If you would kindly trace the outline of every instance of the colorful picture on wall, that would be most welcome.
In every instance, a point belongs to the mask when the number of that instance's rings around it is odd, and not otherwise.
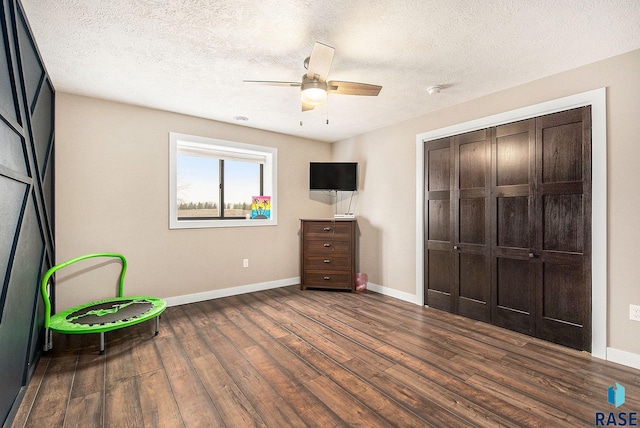
[[[252,203],[251,207],[252,211],[251,218],[254,219],[270,219],[271,201],[271,196],[252,196]]]

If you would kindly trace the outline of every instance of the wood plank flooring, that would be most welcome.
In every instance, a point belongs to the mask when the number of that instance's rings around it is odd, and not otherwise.
[[[305,290],[288,287],[168,308],[162,318],[159,337],[152,337],[153,322],[106,334],[106,355],[98,355],[98,336],[54,336],[54,350],[42,356],[12,426],[17,427],[313,427],[363,426],[368,427],[456,427],[460,426],[553,427],[595,426],[595,412],[631,412],[640,410],[640,371],[595,359],[590,355],[528,337],[504,329],[373,293],[351,293]],[[607,402],[607,389],[617,382],[626,387],[626,403],[616,409]]]

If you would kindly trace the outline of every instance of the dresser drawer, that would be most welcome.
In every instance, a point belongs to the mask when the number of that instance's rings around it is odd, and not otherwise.
[[[352,258],[350,254],[328,254],[324,256],[310,255],[305,255],[304,262],[304,268],[307,270],[324,270],[347,271],[351,269]]]
[[[335,253],[350,253],[351,249],[351,242],[347,241],[331,239],[304,239],[304,250],[307,255],[323,255]]]
[[[352,227],[350,223],[337,221],[338,222],[309,222],[304,224],[304,235],[309,238],[323,238],[330,237],[334,239],[343,239],[347,240],[351,239],[351,233]]]
[[[321,272],[312,272],[304,272],[304,283],[305,287],[341,288],[350,289],[352,288],[353,280],[348,272],[327,271]]]

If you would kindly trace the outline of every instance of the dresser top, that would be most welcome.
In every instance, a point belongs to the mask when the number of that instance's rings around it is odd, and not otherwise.
[[[326,219],[300,219],[300,221],[313,222],[353,222],[357,220],[354,218],[328,218]]]

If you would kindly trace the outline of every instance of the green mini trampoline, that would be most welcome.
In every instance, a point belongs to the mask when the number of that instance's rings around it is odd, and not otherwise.
[[[41,282],[41,290],[44,302],[45,351],[52,349],[51,331],[55,331],[64,334],[83,334],[100,333],[100,354],[104,353],[105,348],[104,333],[110,331],[134,325],[155,318],[155,336],[159,331],[159,322],[160,314],[166,309],[166,303],[163,299],[146,296],[124,296],[124,279],[127,268],[126,258],[122,254],[106,253],[97,253],[78,257],[52,267],[44,275]],[[119,278],[118,293],[116,297],[94,301],[73,307],[53,315],[51,313],[51,305],[48,287],[51,276],[58,270],[83,260],[97,257],[120,258],[122,266]]]

